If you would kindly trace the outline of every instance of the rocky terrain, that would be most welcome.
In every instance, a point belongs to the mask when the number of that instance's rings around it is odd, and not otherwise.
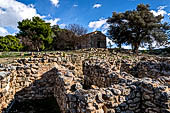
[[[12,112],[17,110],[18,113],[35,113],[39,112],[46,113],[59,113],[58,109],[62,113],[170,113],[170,57],[163,57],[144,55],[134,55],[128,52],[120,53],[114,51],[110,51],[106,49],[85,49],[72,52],[56,52],[45,54],[47,53],[36,53],[26,58],[18,58],[9,64],[1,65],[0,72],[0,112]],[[40,103],[49,103],[48,107],[49,111],[42,105],[42,109],[37,106],[41,106]],[[56,102],[51,103],[44,100],[52,97]],[[33,107],[24,107],[26,106],[35,106]],[[54,104],[56,106],[55,110]],[[29,108],[27,112],[27,108]],[[23,107],[16,107],[21,106]],[[36,111],[41,110],[43,111]]]

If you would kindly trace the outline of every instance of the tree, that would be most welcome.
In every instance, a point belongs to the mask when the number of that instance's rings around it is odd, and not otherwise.
[[[20,43],[19,39],[14,36],[10,35],[8,35],[4,37],[1,36],[0,39],[0,51],[18,51],[22,49],[22,45]]]
[[[110,40],[108,43],[110,50],[112,46],[111,41]]]
[[[66,29],[60,29],[58,25],[54,25],[53,27],[52,25],[53,37],[53,41],[52,46],[53,44],[53,50],[65,50],[76,49],[77,43],[79,42],[78,39],[80,38],[71,31]]]
[[[81,26],[78,24],[70,24],[64,28],[67,29],[71,31],[77,35],[78,36],[80,36],[86,34],[88,30],[82,26]]]
[[[35,51],[43,50],[47,50],[51,48],[50,44],[52,43],[52,39],[51,34],[52,36],[52,31],[50,25],[50,23],[45,23],[45,21],[38,17],[34,17],[31,19],[27,19],[20,22],[18,22],[18,27],[20,30],[21,31],[17,34],[17,38],[18,37],[20,38],[25,50],[37,50]]]
[[[161,21],[164,17],[160,15],[156,16],[151,12],[149,8],[150,8],[149,5],[139,4],[136,9],[136,10],[131,11],[127,11],[124,13],[118,13],[114,12],[111,18],[110,17],[107,21],[110,26],[108,32],[109,36],[114,42],[120,46],[122,44],[131,44],[132,46],[133,52],[137,53],[138,51],[139,46],[145,46],[146,44],[151,45],[154,41],[158,46],[163,45],[167,42],[168,36],[167,31],[170,30],[170,27],[168,23],[162,23],[162,21]]]
[[[54,25],[53,27],[52,25],[52,34],[53,32],[52,36],[53,40],[52,45],[52,49],[55,50],[59,50],[59,45],[62,44],[62,40],[60,36],[60,31],[61,33],[62,29],[60,29],[58,25]]]
[[[124,15],[122,13],[116,14],[118,13],[114,12],[112,18],[109,18],[107,22],[112,25],[109,26],[108,35],[109,33],[109,38],[114,42],[116,43],[119,48],[121,48],[121,45],[124,43],[126,43],[127,39],[126,37],[127,29],[126,21],[122,20],[121,17],[122,19]]]

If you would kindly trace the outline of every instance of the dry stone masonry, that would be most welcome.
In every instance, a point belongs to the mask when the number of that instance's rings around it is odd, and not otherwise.
[[[54,97],[56,100],[60,109],[61,113],[170,113],[170,59],[150,56],[144,56],[142,55],[136,56],[129,54],[122,54],[112,51],[110,52],[106,49],[92,49],[88,50],[80,50],[73,53],[60,52],[35,54],[27,58],[16,59],[13,63],[6,65],[1,65],[0,72],[0,113],[4,113],[10,111],[10,107],[14,104],[16,100],[23,103],[26,100],[30,100],[41,99],[49,97]]]

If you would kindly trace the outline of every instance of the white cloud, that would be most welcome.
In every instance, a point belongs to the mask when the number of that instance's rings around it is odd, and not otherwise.
[[[61,28],[65,28],[66,24],[60,24],[59,27]]]
[[[122,48],[127,49],[131,49],[131,45],[123,45]]]
[[[60,18],[54,18],[56,19],[45,20],[46,22],[51,23],[51,26],[56,25],[57,25],[57,24],[60,20]]]
[[[106,23],[107,19],[100,19],[97,21],[90,22],[88,26],[90,27],[88,28],[93,28],[93,31],[97,31],[95,30],[99,29],[104,26],[105,28],[106,26],[104,25],[108,24]]]
[[[1,27],[0,28],[0,36],[5,36],[10,34],[5,28]]]
[[[161,10],[162,10],[166,8],[168,6],[160,6],[156,9]]]
[[[167,13],[164,9],[168,6],[160,6],[156,9],[158,9],[158,11],[152,10],[151,11],[155,16],[162,15],[163,16],[167,14]]]
[[[117,45],[113,42],[112,41],[112,40],[107,37],[106,38],[106,44],[108,48],[112,47],[110,48],[115,48],[116,46]]]
[[[76,4],[74,4],[73,7],[78,7],[78,5]]]
[[[30,19],[34,16],[37,16],[42,17],[38,14],[37,13],[37,12],[33,5],[26,5],[22,3],[15,0],[0,0],[0,27],[11,27],[15,29],[16,29],[18,24],[17,25],[18,21],[22,21],[24,19],[28,19],[26,18]]]
[[[50,0],[53,5],[57,7],[59,6],[59,0]]]
[[[106,34],[110,25],[106,23],[105,23],[102,28],[102,33],[105,34]]]
[[[95,4],[94,3],[93,8],[99,8],[103,5],[99,4]]]

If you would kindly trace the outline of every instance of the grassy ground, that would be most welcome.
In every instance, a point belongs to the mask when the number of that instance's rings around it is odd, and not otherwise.
[[[21,57],[19,58],[29,56],[29,53],[27,52],[0,52],[0,63],[7,63],[11,62],[16,58],[18,58]]]

